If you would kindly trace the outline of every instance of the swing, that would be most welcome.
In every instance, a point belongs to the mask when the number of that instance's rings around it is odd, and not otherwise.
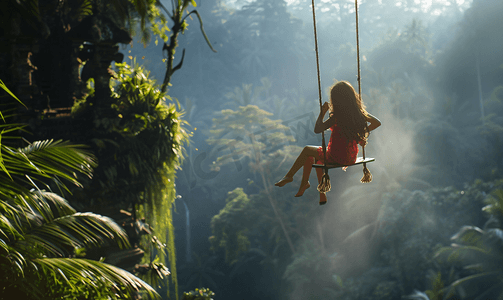
[[[363,171],[364,175],[361,179],[361,183],[368,183],[372,181],[372,176],[366,165],[368,163],[376,160],[373,158],[365,158],[365,146],[362,146],[363,157],[358,157],[355,163],[350,165],[338,164],[327,164],[326,155],[326,146],[324,133],[322,130],[322,145],[324,157],[324,164],[312,164],[313,168],[324,168],[324,174],[318,186],[318,191],[321,193],[327,193],[331,188],[330,179],[328,173],[328,169],[352,166],[356,165],[363,164]],[[313,21],[314,31],[315,48],[317,68],[318,87],[320,111],[322,110],[322,103],[321,84],[319,60],[316,25],[315,8],[314,0],[312,0]],[[358,75],[357,79],[358,83],[358,94],[361,98],[360,62],[359,45],[358,13],[358,7],[357,0],[355,0],[356,26],[357,57],[357,65]]]
[[[358,157],[355,163],[349,165],[333,163],[325,164],[313,164],[312,167],[317,168],[324,168],[328,169],[346,167],[352,166],[374,162],[375,160],[375,158],[366,157],[368,158],[360,157]]]

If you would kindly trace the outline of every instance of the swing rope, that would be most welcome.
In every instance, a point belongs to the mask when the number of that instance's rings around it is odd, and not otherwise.
[[[316,58],[317,72],[318,88],[319,100],[320,112],[322,109],[322,102],[321,81],[319,61],[319,55],[317,37],[316,21],[315,12],[315,5],[314,0],[312,0],[313,25],[314,29],[314,34],[315,48]],[[329,192],[331,188],[330,179],[328,173],[328,169],[326,163],[326,145],[324,131],[322,131],[322,146],[324,158],[324,173],[319,184],[317,188],[320,193],[324,193]]]
[[[324,133],[322,130],[322,147],[323,151],[324,159],[323,165],[324,173],[319,184],[317,189],[321,193],[325,193],[331,190],[331,186],[330,179],[328,173],[329,167],[327,166],[326,153],[326,145]],[[314,0],[312,0],[313,25],[314,31],[315,50],[316,56],[318,87],[319,100],[320,112],[322,109],[321,78],[320,73],[319,58],[319,54],[317,38],[316,18],[315,13],[315,5]],[[358,96],[361,98],[360,53],[359,55],[359,37],[358,14],[358,5],[357,0],[355,0],[356,24],[356,33],[357,55],[357,67],[358,75],[357,79],[358,83]],[[366,165],[365,158],[365,146],[362,146],[363,154],[363,172],[364,174],[360,181],[363,183],[368,183],[372,181],[372,176]]]
[[[361,101],[361,80],[360,67],[359,36],[359,32],[358,11],[358,5],[357,0],[355,0],[355,4],[356,24],[356,34],[357,56],[357,69],[358,75],[357,79],[358,83],[358,95]],[[372,180],[372,175],[366,165],[366,162],[364,162],[363,165],[363,174],[364,174],[360,181],[363,183],[370,183]],[[363,145],[362,148],[363,159],[365,160],[365,145]]]

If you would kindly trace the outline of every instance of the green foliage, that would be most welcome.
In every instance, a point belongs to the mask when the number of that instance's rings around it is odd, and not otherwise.
[[[141,274],[141,277],[153,287],[157,288],[161,288],[167,281],[167,277],[171,275],[170,270],[166,267],[164,263],[161,263],[161,257],[157,256],[156,258],[148,262],[148,267],[146,273]],[[159,247],[155,247],[162,253],[162,256],[166,256],[166,250],[165,252],[166,245],[160,245]],[[155,236],[150,239],[151,243],[155,242],[160,243]]]
[[[210,47],[212,47],[204,31],[201,18],[196,9],[185,15],[184,16],[184,12],[188,11],[189,4],[196,8],[197,4],[194,0],[177,0],[176,5],[173,5],[171,13],[166,10],[166,12],[175,24],[173,30],[175,30],[178,26],[183,34],[188,25],[185,19],[193,13],[198,17],[201,25],[200,27],[204,37]],[[153,23],[152,28],[153,33],[160,37],[166,43],[169,39],[168,32],[171,31],[167,25],[167,19],[163,16],[159,10],[155,10],[153,14],[153,20],[159,17],[159,22]]]
[[[244,84],[240,87],[235,87],[233,91],[225,94],[225,97],[231,101],[225,104],[235,109],[236,109],[240,106],[255,105],[262,108],[268,108],[272,112],[276,119],[285,117],[288,118],[296,114],[300,114],[311,111],[313,108],[312,102],[307,101],[294,90],[285,91],[286,97],[282,97],[272,94],[272,83],[269,77],[264,77],[260,79],[262,85]]]
[[[166,20],[161,19],[161,26],[158,25],[154,26],[153,31],[161,37],[164,41],[163,51],[167,49],[166,71],[161,90],[163,92],[167,91],[167,86],[170,84],[171,78],[175,71],[181,68],[184,59],[185,51],[183,51],[181,60],[179,64],[173,67],[173,61],[178,43],[178,37],[179,33],[184,33],[188,25],[186,20],[191,14],[195,14],[199,19],[201,31],[209,47],[215,52],[203,28],[203,24],[200,16],[197,10],[187,11],[189,4],[196,6],[195,0],[178,0],[176,4],[172,1],[172,9],[171,14],[167,12],[169,16],[174,23],[171,30],[171,34],[169,38],[169,44],[167,44],[168,38],[166,32],[170,30],[167,26]],[[156,44],[157,46],[157,39]]]
[[[450,239],[455,242],[449,247],[444,247],[437,252],[437,256],[445,260],[450,264],[463,266],[466,271],[459,274],[461,278],[453,282],[441,291],[447,292],[447,297],[454,294],[458,294],[464,297],[477,297],[474,299],[499,299],[503,296],[502,279],[503,275],[502,271],[503,261],[503,233],[501,220],[503,216],[501,206],[503,202],[503,191],[500,189],[496,189],[484,200],[487,205],[482,209],[489,214],[490,218],[486,224],[484,229],[474,226],[464,226]]]
[[[122,94],[129,92],[128,98],[123,97],[122,101],[128,101],[132,104],[143,102],[142,100],[138,99],[140,95],[146,97],[145,105],[152,105],[155,107],[166,95],[158,89],[153,79],[149,78],[150,72],[148,71],[142,66],[136,63],[136,59],[132,59],[132,65],[125,63],[116,63],[115,66],[117,71],[113,73],[113,80],[110,87],[112,92],[112,97],[119,99],[121,99]]]
[[[2,271],[0,282],[0,299],[15,294],[23,298],[38,299],[43,298],[58,299],[74,295],[74,297],[106,297],[110,299],[131,298],[140,291],[145,292],[148,298],[158,298],[157,294],[150,286],[128,272],[104,263],[84,259],[68,258],[72,256],[84,256],[83,250],[104,245],[111,242],[122,248],[130,247],[124,230],[109,218],[91,213],[79,213],[72,208],[66,200],[54,193],[40,189],[39,185],[50,187],[45,182],[52,180],[61,188],[67,190],[65,182],[80,186],[76,178],[76,172],[89,176],[96,165],[95,158],[79,146],[75,146],[65,142],[40,141],[23,148],[8,147],[4,142],[0,146],[1,159],[0,188],[0,267]],[[21,129],[4,123],[1,134]]]
[[[483,124],[478,126],[479,132],[488,137],[491,142],[495,143],[495,146],[499,146],[500,140],[501,140],[500,136],[503,131],[503,121],[500,115],[503,110],[503,87],[501,85],[494,88],[489,98],[484,101],[484,109],[488,112],[483,120]]]
[[[282,106],[279,99],[270,95],[271,83],[266,79],[262,79],[262,86],[244,85],[227,94],[227,98],[232,101],[227,104],[232,108],[222,110],[214,120],[207,142],[219,149],[218,155],[211,166],[213,170],[221,170],[225,172],[234,172],[227,164],[232,163],[238,166],[239,178],[249,179],[241,184],[247,188],[237,188],[231,185],[225,203],[225,207],[211,220],[212,234],[210,240],[212,248],[219,256],[222,252],[222,261],[233,266],[228,276],[238,281],[239,274],[252,268],[270,276],[274,284],[280,284],[280,279],[290,259],[285,253],[296,253],[295,243],[298,238],[310,230],[311,223],[315,216],[313,203],[301,198],[291,198],[286,195],[289,191],[274,188],[271,183],[282,177],[300,151],[299,147],[293,145],[294,139],[290,134],[290,130],[278,117],[287,106]],[[274,115],[262,107],[270,107],[271,103],[276,104],[277,110]],[[331,292],[323,292],[323,296],[331,296]],[[328,281],[334,280],[330,274]]]
[[[461,192],[452,188],[434,189],[424,192],[417,191],[411,192],[402,190],[385,196],[378,219],[380,225],[379,232],[379,237],[384,248],[380,254],[384,260],[384,264],[392,267],[400,279],[400,284],[404,291],[417,288],[430,269],[435,269],[435,262],[433,258],[439,244],[443,243],[460,226],[467,223],[477,222],[483,215],[473,213],[480,209],[486,193],[494,188],[494,184],[477,182],[466,186]],[[449,217],[445,218],[445,210],[449,210]]]
[[[117,267],[100,262],[90,260],[69,258],[58,258],[48,259],[34,259],[33,263],[40,267],[41,275],[46,276],[54,281],[49,281],[49,291],[41,297],[55,299],[65,299],[68,297],[82,297],[100,299],[135,299],[136,295],[139,294],[150,299],[160,299],[160,297],[153,288],[135,276]]]
[[[75,117],[88,122],[90,134],[85,136],[93,143],[94,149],[100,159],[100,165],[91,184],[89,193],[78,192],[85,204],[98,205],[105,203],[110,206],[126,204],[126,208],[135,210],[141,206],[145,209],[145,215],[154,228],[158,238],[152,247],[152,257],[157,252],[163,261],[155,265],[157,273],[162,274],[164,260],[168,257],[173,273],[172,280],[177,290],[175,261],[174,232],[172,221],[172,207],[175,197],[175,172],[183,158],[183,143],[188,142],[188,136],[183,127],[187,124],[181,120],[181,115],[175,104],[167,105],[165,102],[168,97],[157,88],[144,69],[138,66],[130,67],[124,64],[117,64],[118,69],[115,80],[112,80],[112,101],[104,91],[105,99],[95,99],[92,89],[91,81],[88,82],[88,92],[81,100],[76,102],[73,112]],[[10,1],[1,7],[17,6],[22,16],[34,12],[38,21],[52,19],[66,32],[75,29],[84,18],[90,18],[94,21],[106,23],[111,20],[120,28],[124,28],[133,34],[138,22],[141,33],[141,38],[144,44],[149,40],[152,31],[159,37],[167,41],[167,19],[162,10],[174,20],[179,17],[176,31],[184,32],[187,27],[187,17],[196,15],[201,20],[198,11],[186,12],[190,5],[196,6],[195,0],[173,1],[173,14],[169,13],[159,0],[116,0],[112,1],[94,0],[81,0],[77,1],[62,1],[55,7],[39,10],[38,1]],[[8,32],[10,22],[17,26],[21,19],[16,14],[2,25],[2,31]],[[175,35],[170,41],[176,45],[178,41]],[[59,31],[55,30],[52,34],[57,40]],[[92,107],[91,103],[99,103],[98,107]],[[174,54],[174,49],[168,56],[172,58]],[[207,41],[201,22],[201,29]]]
[[[497,189],[492,192],[492,194],[488,195],[484,201],[487,205],[486,206],[481,209],[494,217],[499,221],[503,221],[503,190],[501,189]]]
[[[140,187],[145,186],[149,188],[161,185],[170,178],[159,176],[167,168],[173,171],[183,158],[183,144],[187,142],[189,135],[185,128],[187,123],[181,119],[181,114],[174,104],[166,104],[166,95],[158,90],[154,80],[149,78],[149,73],[142,67],[137,65],[132,67],[125,63],[116,65],[117,69],[111,82],[112,98],[109,109],[94,111],[93,107],[87,107],[87,112],[81,112],[82,115],[93,111],[92,123],[97,133],[92,141],[97,148],[98,156],[106,155],[107,159],[100,162],[100,168],[98,168],[95,180],[101,188],[107,187],[112,190],[120,189],[124,191],[124,200],[144,202],[142,193],[146,191]]]
[[[90,108],[88,108],[88,103],[86,102],[87,98],[91,98],[94,97],[95,92],[94,83],[94,78],[89,78],[86,83],[86,87],[84,92],[82,96],[82,98],[78,99],[75,100],[73,105],[71,109],[71,112],[72,116],[76,117],[80,116],[78,115]]]
[[[281,175],[280,166],[289,158],[294,147],[286,144],[295,140],[289,133],[288,127],[282,124],[282,120],[274,120],[270,118],[272,114],[254,105],[240,106],[237,110],[227,109],[221,110],[219,118],[213,118],[213,125],[210,131],[212,135],[207,141],[210,145],[218,145],[228,149],[227,154],[219,156],[211,167],[217,170],[222,166],[231,162],[248,161],[251,172],[259,174],[261,181],[258,185],[263,189],[274,213],[275,218],[280,226],[291,252],[295,252],[294,247],[282,218],[275,199],[270,192],[270,183]]]
[[[212,297],[216,294],[207,288],[196,288],[194,291],[184,292],[182,300],[213,300],[213,298]]]
[[[373,299],[379,300],[392,299],[396,299],[400,296],[399,293],[400,290],[397,282],[395,281],[382,281],[377,284],[374,289],[373,294],[372,292]]]
[[[102,119],[95,125],[99,127],[102,123],[108,127],[108,131],[120,133],[124,138],[123,143],[120,148],[119,165],[126,166],[134,181],[143,180],[145,189],[136,195],[139,203],[144,203],[146,208],[146,216],[149,222],[154,228],[161,245],[166,245],[166,253],[160,255],[161,263],[165,263],[165,256],[169,258],[170,266],[172,273],[171,279],[175,286],[175,293],[178,294],[177,287],[176,263],[174,240],[174,228],[172,222],[172,206],[176,197],[175,185],[175,171],[183,159],[183,144],[188,142],[189,134],[184,128],[189,124],[181,119],[181,115],[174,104],[166,104],[165,94],[158,89],[154,80],[149,78],[149,73],[139,65],[130,66],[125,63],[116,65],[118,69],[115,75],[115,81],[111,85],[115,101],[111,106],[118,114],[107,123],[107,119]],[[105,174],[117,174],[112,171]]]
[[[247,224],[251,221],[247,212],[250,208],[250,200],[241,187],[236,189],[228,193],[228,196],[226,200],[226,206],[220,211],[218,215],[214,216],[211,221],[211,225],[213,236],[210,236],[211,248],[214,251],[222,247],[225,251],[225,262],[229,264],[234,264],[238,259],[240,254],[247,251],[250,243],[246,235],[247,229]]]
[[[3,82],[4,81],[0,80],[0,88],[8,94],[8,95],[4,95],[0,96],[0,98],[8,97],[9,95],[16,100],[20,103],[24,105],[8,88]],[[3,114],[0,111],[0,117],[5,121]]]
[[[432,289],[430,290],[425,291],[426,295],[428,296],[429,300],[443,300],[444,292],[443,294],[444,283],[442,279],[442,275],[441,272],[438,272],[437,275],[432,278]]]
[[[174,104],[166,104],[166,98],[171,99],[160,91],[155,84],[155,81],[149,78],[149,72],[139,65],[130,66],[125,63],[115,65],[119,68],[111,85],[114,101],[111,105],[116,114],[111,118],[95,119],[95,127],[103,127],[106,131],[119,133],[126,140],[123,146],[133,144],[123,153],[132,153],[122,159],[133,176],[147,176],[146,181],[156,185],[162,180],[156,176],[158,171],[162,171],[165,163],[174,169],[183,158],[183,144],[188,141],[189,134],[184,128],[189,124],[181,119],[182,114],[178,112]],[[150,157],[146,162],[145,157]]]
[[[470,184],[466,184],[462,190],[451,188],[434,188],[424,191],[410,191],[401,189],[383,194],[380,209],[375,226],[366,237],[351,244],[352,239],[365,229],[358,229],[339,245],[336,253],[327,253],[314,241],[306,242],[306,246],[297,248],[297,252],[292,263],[286,268],[285,277],[293,288],[292,294],[301,294],[315,284],[324,288],[311,293],[320,294],[331,289],[333,293],[331,297],[341,299],[397,299],[401,297],[409,299],[425,299],[426,295],[431,299],[439,300],[448,295],[449,289],[447,282],[452,282],[471,274],[455,265],[455,269],[451,269],[451,265],[440,264],[435,255],[442,244],[448,243],[450,236],[464,224],[480,223],[484,216],[480,208],[486,203],[495,207],[503,181],[485,182],[478,180]],[[481,264],[493,264],[491,271],[500,268],[498,260],[491,255],[491,259],[465,260],[461,266]],[[480,242],[478,230],[467,228],[466,235],[460,235],[473,246]],[[497,247],[484,250],[498,257],[500,251]],[[331,276],[342,279],[342,284],[328,280]],[[414,289],[427,290],[407,296]],[[493,219],[493,226],[500,224]],[[494,236],[492,242],[500,240]],[[493,235],[498,232],[492,229]],[[460,250],[459,255],[466,252]],[[469,235],[469,232],[478,233]],[[460,244],[457,238],[455,243]]]
[[[249,105],[257,101],[262,91],[262,87],[255,87],[255,89],[252,89],[253,85],[251,84],[242,84],[242,88],[235,87],[233,92],[228,92],[225,96],[239,106],[244,106]]]
[[[92,167],[96,166],[96,162],[89,152],[83,149],[83,145],[72,145],[67,142],[47,140],[45,141],[38,141],[24,148],[17,149],[1,143],[1,151],[2,153],[0,161],[2,163],[4,172],[0,173],[0,184],[5,188],[0,191],[0,195],[7,197],[13,197],[19,194],[28,192],[27,185],[31,186],[36,183],[44,185],[45,180],[50,179],[58,183],[61,187],[65,188],[60,180],[66,180],[80,187],[74,172],[76,170],[90,177],[92,173]],[[8,125],[3,128],[3,133],[19,129],[19,127],[9,128]]]
[[[400,36],[400,39],[404,45],[407,50],[411,53],[415,53],[421,56],[425,59],[429,59],[432,54],[429,49],[430,49],[429,41],[430,35],[427,31],[425,27],[420,20],[413,19],[411,23],[405,29]]]
[[[412,57],[415,56],[426,62],[431,60],[432,56],[430,40],[431,35],[423,24],[421,20],[414,19],[407,25],[406,25],[400,34],[397,30],[389,30],[383,38],[379,47],[385,47],[389,50],[394,48],[403,51]]]
[[[152,32],[155,35],[156,45],[159,38],[167,42],[169,38],[168,15],[173,21],[177,21],[182,33],[184,32],[188,25],[186,19],[189,15],[194,14],[199,18],[201,30],[206,41],[211,46],[203,28],[202,21],[197,10],[185,13],[191,5],[195,7],[198,6],[194,0],[180,0],[173,3],[173,8],[171,12],[167,10],[160,0],[116,0],[112,1],[96,0],[81,0],[79,1],[64,1],[60,3],[58,9],[64,13],[64,27],[68,23],[77,21],[79,22],[86,17],[91,16],[97,13],[105,14],[116,23],[119,28],[125,28],[132,36],[139,34],[141,42],[145,45],[150,41]],[[43,23],[44,16],[48,14],[44,9],[40,11],[38,1],[8,1],[9,3],[3,7],[7,10],[16,10],[14,17],[17,17],[17,13],[31,25],[34,29],[47,28],[47,24]],[[9,21],[2,25],[7,32],[10,29],[8,25]]]
[[[97,11],[101,11],[107,14],[111,19],[115,21],[120,28],[126,28],[131,35],[138,33],[143,44],[149,43],[151,32],[162,38],[167,30],[158,30],[158,28],[166,25],[167,21],[165,15],[161,12],[166,10],[159,0],[125,0],[103,1],[82,0],[80,1],[68,1],[63,4],[65,10],[70,17],[77,19],[82,19],[87,16],[92,15]]]
[[[128,246],[127,238],[123,230],[109,218],[91,213],[78,213],[62,198],[55,194],[40,190],[34,184],[20,183],[11,190],[9,184],[2,185],[0,204],[1,209],[0,228],[0,243],[2,247],[0,262],[3,273],[1,293],[10,293],[11,289],[21,285],[27,285],[26,294],[38,295],[37,285],[52,285],[51,279],[60,282],[53,291],[45,291],[44,297],[55,298],[62,289],[78,293],[82,290],[92,293],[104,293],[107,289],[110,296],[115,297],[116,293],[128,295],[145,288],[152,297],[155,293],[150,287],[129,273],[109,265],[87,260],[63,258],[73,253],[74,248],[102,246],[106,241],[113,241],[121,247]],[[57,176],[49,170],[58,170],[58,174],[65,173],[69,175],[62,167],[64,163],[55,163],[48,153],[54,155],[58,152],[46,148],[45,152],[33,150],[24,158],[41,173],[42,166],[35,160],[30,160],[31,154],[44,159],[45,167],[44,177]],[[26,168],[21,164],[12,164],[12,160],[4,160],[3,165],[11,174],[19,174],[25,172],[26,176],[37,177],[33,168]],[[83,155],[81,162],[87,163],[85,155],[76,149],[68,148],[67,152]],[[68,169],[77,171],[81,168],[65,164]],[[112,286],[125,288],[117,290]],[[29,192],[28,187],[36,188]]]
[[[94,200],[103,203],[110,203],[111,194],[115,198],[114,202],[121,203],[143,211],[138,214],[144,216],[148,223],[153,226],[155,236],[146,242],[152,257],[158,255],[158,265],[149,264],[154,267],[153,272],[163,278],[163,266],[169,260],[171,273],[171,280],[175,286],[175,293],[178,294],[177,288],[176,261],[174,241],[174,228],[172,222],[172,206],[176,197],[175,183],[175,173],[184,156],[184,144],[188,142],[189,134],[186,130],[188,123],[181,119],[182,114],[174,103],[167,103],[170,97],[160,91],[154,80],[149,77],[149,72],[133,60],[132,66],[126,63],[116,64],[116,69],[112,73],[113,77],[110,82],[111,96],[110,106],[100,110],[86,104],[86,98],[76,104],[82,109],[72,110],[77,118],[91,119],[95,134],[92,140],[98,157],[102,157],[94,178],[91,192]],[[157,283],[151,280],[152,285]]]
[[[227,109],[221,111],[218,118],[213,119],[214,124],[211,131],[212,137],[207,140],[208,144],[215,145],[229,146],[230,150],[228,154],[219,157],[212,167],[217,168],[228,163],[245,158],[249,158],[252,170],[259,171],[263,168],[273,169],[270,163],[272,158],[287,146],[286,143],[295,141],[292,136],[284,133],[289,131],[287,126],[281,124],[281,120],[276,120],[270,119],[272,114],[254,105],[247,105],[245,106],[240,106],[237,110]]]
[[[0,287],[0,295],[11,295],[16,291],[34,299],[39,298],[62,299],[70,294],[76,297],[89,296],[107,296],[111,299],[128,298],[143,290],[149,298],[158,298],[157,294],[150,286],[131,274],[119,268],[100,262],[77,258],[65,258],[76,249],[102,246],[106,242],[114,242],[122,247],[129,246],[125,232],[111,219],[91,213],[77,213],[65,200],[54,194],[42,191],[38,191],[7,200],[0,200],[2,211],[0,225],[0,266],[3,270]]]
[[[289,281],[296,284],[299,284],[308,286],[313,284],[321,278],[331,278],[330,270],[331,266],[329,256],[312,240],[306,240],[299,249],[299,253],[295,255],[292,263],[287,268],[283,276]],[[342,286],[342,282],[339,278],[338,283]]]
[[[503,86],[499,85],[494,88],[489,98],[484,101],[484,109],[486,113],[484,118],[481,120],[482,124],[479,123],[477,127],[479,133],[483,136],[485,141],[488,146],[486,151],[488,152],[485,156],[486,173],[492,175],[492,177],[497,178],[501,177],[501,171],[502,167],[501,163],[503,156],[502,152],[500,150],[503,145],[503,119],[501,115],[503,112]]]

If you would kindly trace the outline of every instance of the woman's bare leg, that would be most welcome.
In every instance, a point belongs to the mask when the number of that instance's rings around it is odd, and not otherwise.
[[[305,146],[301,153],[299,155],[291,168],[283,178],[278,182],[275,185],[280,187],[285,185],[285,184],[293,181],[293,177],[298,170],[303,166],[304,166],[309,157],[313,157],[317,160],[321,159],[320,158],[317,150],[318,146]]]
[[[305,162],[303,168],[303,174],[299,190],[295,196],[296,197],[300,197],[304,194],[305,190],[309,188],[310,186],[309,179],[312,167],[312,165],[314,162],[314,157],[308,157]]]

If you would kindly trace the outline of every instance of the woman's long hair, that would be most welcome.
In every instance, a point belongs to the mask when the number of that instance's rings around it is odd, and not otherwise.
[[[355,140],[358,142],[363,142],[364,146],[367,142],[368,132],[368,126],[366,121],[368,114],[360,97],[348,81],[338,81],[330,88],[330,99],[332,111],[332,115],[336,118],[336,125],[341,128],[342,134],[346,137],[348,141]]]

